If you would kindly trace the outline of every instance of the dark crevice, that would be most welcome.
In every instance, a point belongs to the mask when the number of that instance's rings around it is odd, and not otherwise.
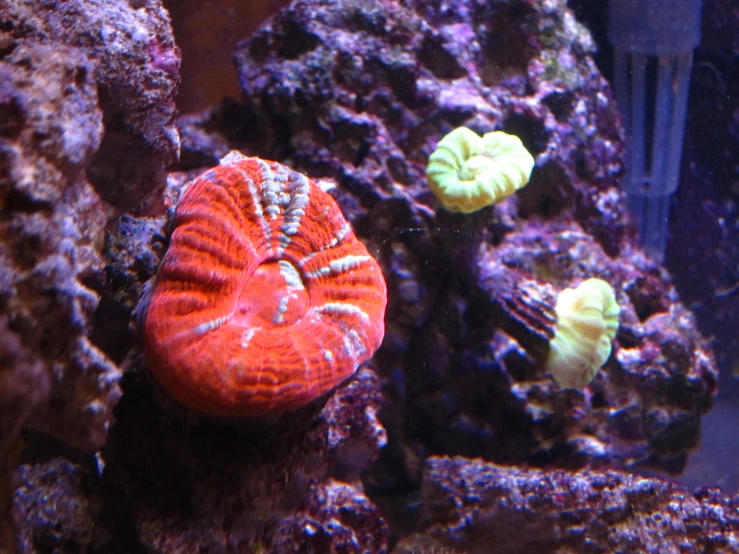
[[[311,33],[300,23],[294,19],[291,19],[285,23],[284,36],[291,38],[282,42],[278,50],[278,55],[288,60],[293,60],[304,54],[313,50],[321,43],[320,39],[315,35]]]
[[[465,71],[458,63],[456,57],[449,52],[444,47],[443,41],[440,37],[432,36],[428,36],[423,39],[418,55],[420,61],[426,67],[439,79],[453,79],[460,78],[466,75]]]
[[[506,119],[503,126],[504,132],[518,136],[531,154],[535,156],[545,151],[547,147],[549,136],[543,121],[539,121],[527,116],[517,114],[513,114]]]
[[[358,148],[356,154],[353,164],[355,167],[359,167],[368,154],[370,150],[370,146],[369,142],[364,139],[362,139]]]

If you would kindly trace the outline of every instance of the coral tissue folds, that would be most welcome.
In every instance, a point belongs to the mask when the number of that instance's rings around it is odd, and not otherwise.
[[[491,205],[509,196],[528,183],[535,161],[518,137],[498,131],[487,133],[481,137],[466,127],[456,129],[444,137],[429,158],[427,169],[427,176],[430,187],[441,203],[448,211],[470,213]]]
[[[550,342],[550,350],[547,365],[549,371],[560,386],[567,388],[581,388],[587,386],[610,356],[612,347],[612,341],[618,332],[620,307],[617,302],[613,288],[606,282],[592,277],[573,289],[565,289],[559,295],[556,302],[557,327],[554,339]]]
[[[380,267],[352,231],[334,200],[306,177],[274,162],[244,157],[234,152],[222,160],[221,165],[199,176],[185,192],[177,208],[171,242],[158,273],[144,321],[145,350],[154,377],[177,400],[198,411],[218,415],[254,415],[296,409],[325,394],[353,375],[359,364],[369,358],[383,341],[386,288]]]

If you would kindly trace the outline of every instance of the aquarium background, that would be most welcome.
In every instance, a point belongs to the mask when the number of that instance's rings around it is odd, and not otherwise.
[[[730,0],[704,1],[700,43],[694,52],[679,186],[672,198],[664,265],[643,254],[621,185],[625,173],[626,141],[612,90],[613,54],[607,35],[607,4],[538,0],[391,1],[345,0],[162,2],[158,0],[6,0],[0,11],[0,552],[662,552],[739,551],[737,327],[739,300],[737,213],[739,142],[739,12]],[[200,413],[151,374],[152,355],[145,351],[147,302],[177,221],[174,214],[189,184],[232,151],[277,162],[308,177],[336,203],[347,223],[385,274],[387,303],[383,344],[346,384],[296,410],[252,417],[218,417]],[[466,215],[445,210],[428,187],[425,165],[443,137],[462,125],[479,134],[500,130],[519,137],[536,161],[529,183],[511,197]],[[560,389],[547,370],[548,351],[557,329],[557,295],[594,276],[611,284],[621,311],[612,354],[587,387]],[[335,272],[351,271],[358,259],[345,256]],[[278,367],[282,345],[267,353]],[[356,316],[356,309],[333,306],[333,311]]]

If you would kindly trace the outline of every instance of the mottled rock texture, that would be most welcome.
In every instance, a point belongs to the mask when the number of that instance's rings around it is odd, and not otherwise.
[[[42,362],[27,348],[21,342],[18,334],[8,329],[7,317],[0,315],[0,373],[0,438],[0,514],[0,542],[8,542],[10,538],[10,521],[8,517],[13,486],[13,476],[22,448],[22,443],[19,439],[23,424],[38,410],[42,410],[48,402],[49,392],[49,376]]]
[[[378,553],[387,551],[388,530],[377,508],[364,494],[362,490],[342,482],[327,478],[323,483],[311,485],[297,512],[285,518],[272,521],[265,531],[264,542],[266,551],[277,554],[291,554],[297,552],[309,554],[359,554],[369,552]]]
[[[359,475],[377,458],[388,437],[377,416],[383,402],[378,377],[373,370],[364,369],[327,401],[278,418],[235,420],[200,417],[176,403],[147,377],[143,362],[130,350],[131,338],[120,334],[110,340],[110,350],[119,351],[125,365],[131,367],[123,386],[125,393],[116,411],[116,422],[103,453],[107,478],[117,483],[129,506],[137,537],[147,548],[157,552],[186,552],[199,549],[262,548],[270,552],[292,552],[295,544],[312,531],[311,548],[320,553],[331,538],[341,547],[337,552],[382,552],[387,546],[387,526],[374,504],[365,497]],[[113,299],[122,312],[130,315],[145,292],[144,284],[154,273],[166,246],[168,230],[167,218],[123,216],[111,226],[105,245],[106,275],[117,291]],[[187,173],[171,172],[165,192],[165,204],[175,206],[184,186],[198,171]],[[337,511],[337,499],[354,501],[361,517],[348,508]]]
[[[88,177],[102,198],[117,207],[144,211],[157,208],[164,182],[165,169],[177,161],[179,154],[179,138],[173,123],[175,115],[174,98],[179,80],[180,53],[174,42],[169,17],[158,0],[135,0],[120,2],[113,0],[78,0],[70,1],[48,0],[10,0],[0,7],[0,21],[4,39],[16,43],[39,43],[57,51],[61,48],[76,48],[89,65],[87,69],[97,91],[105,129],[92,159],[86,163]]]
[[[34,1],[12,0],[0,3],[0,313],[4,314],[0,323],[0,428],[0,521],[6,522],[10,473],[23,446],[20,433],[25,426],[54,436],[67,446],[87,450],[101,447],[112,419],[112,410],[120,395],[120,370],[100,344],[98,324],[107,320],[107,314],[98,312],[105,281],[101,252],[107,218],[128,206],[144,211],[161,208],[164,168],[178,160],[179,140],[174,125],[174,95],[178,79],[179,55],[174,45],[168,17],[158,2],[70,1]]]
[[[30,554],[38,552],[91,552],[96,528],[100,523],[102,507],[98,489],[88,469],[63,459],[56,459],[48,462],[22,466],[18,472],[18,484],[14,497],[14,518],[21,523],[15,551],[21,554]]]
[[[365,203],[365,207],[404,204],[411,206],[418,225],[423,224],[424,207],[433,207],[433,198],[424,180],[425,163],[441,136],[463,123],[478,132],[500,129],[520,136],[529,150],[537,156],[538,169],[527,187],[526,211],[553,215],[567,209],[614,254],[625,231],[614,202],[608,200],[621,170],[623,152],[615,108],[608,88],[589,56],[592,45],[588,33],[577,24],[563,2],[420,2],[304,1],[293,2],[238,47],[235,57],[246,102],[255,115],[262,154],[289,160],[294,167],[315,174],[333,177]]]
[[[683,469],[689,451],[699,445],[701,416],[710,408],[717,385],[716,367],[709,344],[697,331],[693,315],[683,307],[663,271],[637,251],[614,260],[605,254],[594,239],[575,224],[560,224],[553,233],[529,221],[495,247],[480,247],[478,281],[489,302],[475,309],[491,313],[501,325],[488,345],[467,345],[457,349],[461,367],[469,374],[458,385],[465,390],[447,437],[432,437],[445,452],[453,444],[452,451],[482,454],[491,459],[524,459],[530,444],[537,444],[542,450],[529,459],[545,464],[544,451],[569,458],[565,465],[654,466],[676,473]],[[559,390],[546,374],[544,363],[553,320],[552,307],[556,294],[571,284],[585,279],[596,274],[619,291],[620,326],[614,355],[585,390]],[[428,404],[429,416],[442,406],[436,397]],[[491,394],[489,388],[502,379],[509,384]],[[513,421],[506,420],[512,410],[523,416]],[[474,442],[476,451],[466,449],[465,442]],[[441,379],[456,378],[456,374],[443,373]],[[483,383],[485,392],[472,392]]]
[[[137,24],[150,31],[166,20],[154,2],[116,3],[109,45],[128,38],[119,58],[77,28],[84,23],[103,30],[105,19],[74,11],[80,2],[10,3],[14,14],[35,14],[25,26],[3,26],[2,61],[14,75],[41,68],[24,80],[0,80],[0,109],[11,115],[0,122],[2,225],[16,225],[24,247],[0,246],[0,304],[12,307],[0,351],[14,360],[11,376],[25,400],[1,425],[15,433],[36,406],[46,406],[44,387],[23,393],[40,369],[48,378],[51,399],[63,394],[55,379],[79,379],[82,398],[98,400],[101,412],[70,410],[65,395],[49,409],[88,433],[83,441],[67,430],[60,435],[71,444],[100,445],[117,393],[117,363],[129,368],[115,424],[99,459],[69,464],[58,447],[49,460],[25,460],[14,507],[22,537],[41,536],[55,547],[126,544],[125,552],[261,551],[292,552],[298,543],[310,551],[385,552],[389,533],[425,532],[403,551],[462,552],[484,544],[511,553],[523,541],[539,537],[538,550],[594,543],[603,551],[647,551],[661,540],[675,551],[694,540],[710,551],[735,551],[737,502],[709,489],[694,497],[673,484],[600,469],[609,466],[679,471],[699,437],[698,427],[717,387],[714,357],[663,271],[635,250],[619,184],[623,154],[620,127],[609,89],[592,62],[590,38],[561,0],[441,1],[297,0],[239,45],[235,60],[244,96],[180,120],[184,143],[181,170],[213,165],[231,148],[277,160],[321,180],[382,264],[390,288],[386,340],[373,365],[324,404],[268,422],[220,421],[201,418],[174,404],[150,382],[127,325],[166,244],[166,219],[125,215],[110,229],[102,262],[102,196],[118,211],[131,205],[142,213],[172,206],[188,174],[171,173],[172,190],[161,196],[161,181],[153,180],[150,203],[140,175],[159,174],[172,147],[166,113],[176,51],[166,33],[142,50]],[[498,129],[519,135],[538,161],[531,182],[516,197],[467,217],[440,210],[424,179],[426,160],[443,134],[462,124],[480,133]],[[587,277],[600,277],[612,283],[624,310],[612,357],[585,391],[556,390],[543,368],[557,293]],[[18,85],[50,91],[40,115],[85,106],[81,116],[54,118],[57,139],[41,141],[28,121]],[[140,146],[140,165],[125,162],[119,175],[94,152],[114,153],[120,141]],[[48,168],[50,188],[23,186],[27,167]],[[125,88],[137,73],[122,61],[149,69],[147,85]],[[43,299],[64,306],[60,320],[40,316]],[[105,84],[118,77],[129,97],[119,103]],[[65,153],[64,141],[81,136],[81,158]],[[81,355],[67,360],[81,342],[82,354],[95,353],[106,365],[92,365]],[[50,278],[50,255],[73,269]],[[489,461],[435,458],[432,454],[482,456]],[[529,470],[493,466],[490,461],[541,468]],[[151,115],[140,118],[143,98],[151,98]],[[53,5],[45,20],[32,8]],[[120,68],[114,76],[100,71],[101,64]],[[97,303],[106,277],[110,296]],[[14,61],[39,48],[31,63]],[[41,34],[40,20],[56,23]],[[20,156],[33,156],[33,163],[14,162]],[[42,342],[34,332],[51,328]],[[75,102],[59,100],[68,89]],[[44,218],[32,228],[25,219]],[[56,36],[53,50],[43,39]],[[9,395],[0,404],[17,406]],[[59,327],[67,338],[56,344]]]
[[[106,208],[84,177],[85,168],[98,147],[103,133],[102,116],[93,79],[94,64],[78,48],[45,46],[33,41],[11,41],[0,65],[2,94],[0,103],[8,115],[0,142],[0,197],[2,207],[0,251],[0,305],[8,317],[8,330],[18,335],[21,342],[43,366],[51,385],[49,406],[44,418],[36,421],[38,426],[77,446],[92,448],[102,445],[118,393],[118,370],[89,339],[91,319],[100,298],[96,290],[102,282],[100,249]],[[7,370],[15,371],[16,360],[11,360]]]
[[[339,536],[346,549],[353,539],[363,537],[356,548],[336,552],[381,552],[387,536],[386,525],[373,503],[365,497],[357,476],[377,454],[386,437],[374,414],[380,408],[379,380],[371,370],[365,369],[346,387],[338,391],[323,407],[315,405],[276,419],[231,421],[204,419],[176,405],[150,385],[147,379],[136,370],[128,375],[114,428],[103,454],[106,463],[106,476],[116,482],[126,500],[138,538],[148,551],[167,553],[207,551],[234,551],[263,548],[269,552],[290,552],[304,530],[303,524],[313,523],[315,535],[314,551],[319,553],[327,538]],[[361,511],[341,510],[341,499],[354,502]],[[338,529],[333,518],[340,517],[343,523]],[[332,476],[349,482],[333,482]]]
[[[688,552],[736,552],[739,548],[739,497],[727,498],[716,489],[705,489],[692,494],[680,486],[657,478],[647,478],[616,471],[546,472],[505,467],[466,458],[431,457],[425,465],[422,492],[422,525],[426,534],[443,545],[473,554],[489,554],[537,551],[545,545],[546,551],[675,553]]]
[[[374,415],[382,403],[378,378],[370,368],[361,370],[355,380],[326,402],[278,419],[241,421],[202,418],[177,405],[150,383],[141,367],[135,367],[121,380],[125,393],[116,411],[117,419],[102,453],[82,458],[74,462],[59,456],[26,461],[17,472],[12,514],[19,533],[0,546],[0,552],[35,553],[45,552],[184,553],[210,551],[296,552],[297,545],[305,545],[305,552],[386,553],[389,530],[376,505],[366,496],[358,476],[377,455],[387,437]]]

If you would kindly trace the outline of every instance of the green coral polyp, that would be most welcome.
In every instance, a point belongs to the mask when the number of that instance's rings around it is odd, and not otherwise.
[[[481,137],[468,128],[461,127],[444,136],[430,157],[427,167],[427,178],[431,189],[447,211],[470,213],[491,205],[512,194],[527,183],[534,165],[534,159],[524,146],[518,137],[498,131],[487,133]]]
[[[557,322],[555,336],[550,343],[550,349],[547,365],[548,370],[556,382],[563,388],[582,388],[587,386],[611,354],[612,341],[618,331],[620,310],[612,287],[607,283],[599,279],[588,279],[574,289],[566,289],[559,294],[555,307]]]

